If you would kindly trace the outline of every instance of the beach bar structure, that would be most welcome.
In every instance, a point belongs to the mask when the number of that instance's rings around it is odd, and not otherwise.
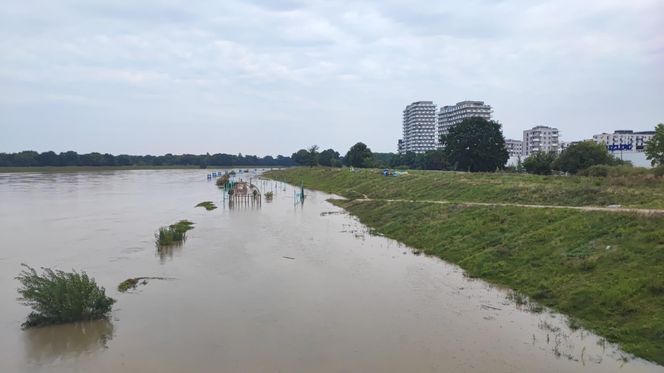
[[[261,193],[258,187],[250,182],[243,181],[239,181],[234,183],[233,187],[228,192],[229,201],[229,205],[247,204],[256,205],[260,205],[262,197]]]

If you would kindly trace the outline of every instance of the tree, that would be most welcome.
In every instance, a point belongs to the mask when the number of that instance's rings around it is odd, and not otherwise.
[[[664,165],[664,124],[661,123],[656,126],[655,130],[655,134],[651,140],[646,143],[645,150],[646,156],[653,166],[658,165]]]
[[[311,167],[317,166],[318,164],[318,158],[319,154],[318,151],[319,147],[316,145],[312,145],[308,150],[308,157],[307,162],[306,164]]]
[[[340,154],[332,149],[328,149],[321,152],[318,157],[319,163],[321,166],[334,167],[338,167],[341,165],[340,160]]]
[[[298,165],[306,165],[309,156],[309,152],[305,149],[301,149],[297,151],[298,152],[292,154],[291,159]]]
[[[447,160],[445,154],[442,150],[431,150],[433,151],[428,151],[422,155],[421,168],[427,170],[443,170],[448,168]]]
[[[575,174],[579,171],[594,165],[602,164],[607,165],[613,165],[618,163],[616,159],[609,153],[605,145],[596,143],[592,141],[584,141],[572,145],[565,149],[552,164],[553,169]]]
[[[536,152],[525,159],[522,164],[523,168],[525,168],[526,172],[533,174],[546,175],[550,175],[552,172],[552,165],[555,160],[557,156],[555,152]]]
[[[347,166],[360,167],[372,167],[372,160],[373,156],[371,151],[363,142],[358,142],[349,149],[344,158],[344,162]]]
[[[444,148],[443,152],[451,165],[457,170],[476,172],[488,172],[504,168],[509,156],[505,144],[505,140],[501,130],[501,125],[497,122],[478,117],[466,118],[459,124],[451,127],[448,134],[441,137],[441,142]]]

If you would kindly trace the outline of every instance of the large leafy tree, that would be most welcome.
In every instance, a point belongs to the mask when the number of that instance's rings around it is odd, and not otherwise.
[[[318,164],[318,160],[319,154],[318,149],[319,149],[318,145],[312,145],[308,150],[308,157],[307,162],[306,164],[311,167],[317,166]]]
[[[605,145],[596,143],[592,141],[584,141],[572,145],[565,149],[552,164],[553,169],[571,173],[576,173],[591,166],[600,164],[609,165],[617,164],[618,162],[608,151]]]
[[[344,158],[344,164],[348,166],[359,167],[372,167],[372,160],[373,156],[371,151],[363,142],[359,142],[351,147]]]
[[[334,150],[330,148],[330,149],[325,150],[320,153],[318,158],[320,166],[335,167],[341,167],[340,154]]]
[[[651,140],[646,143],[645,150],[646,156],[653,166],[658,165],[664,165],[664,124],[661,123],[656,126],[655,131],[655,135]]]
[[[478,117],[473,117],[464,120],[459,124],[451,127],[448,134],[441,137],[441,142],[444,149],[443,153],[451,166],[457,170],[475,172],[486,172],[504,168],[509,156],[505,144],[505,140],[501,130],[501,125],[497,122],[491,121]]]
[[[309,152],[305,149],[301,149],[296,152],[292,154],[291,158],[296,164],[301,165],[308,165],[309,156]]]

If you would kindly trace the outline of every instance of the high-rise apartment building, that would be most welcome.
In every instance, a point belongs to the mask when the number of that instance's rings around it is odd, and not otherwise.
[[[403,112],[403,134],[401,152],[409,152],[422,153],[431,150],[436,150],[438,143],[436,136],[436,105],[431,101],[417,101],[407,106]]]
[[[460,123],[465,119],[473,117],[480,117],[491,121],[492,110],[491,106],[486,104],[482,101],[463,101],[458,103],[455,105],[441,107],[438,114],[438,128],[437,137],[439,141],[441,135],[445,135],[449,133],[449,128]]]
[[[528,156],[534,153],[541,152],[553,152],[551,151],[560,152],[559,132],[557,128],[555,128],[544,126],[536,126],[529,130],[524,130],[523,133],[522,156]]]

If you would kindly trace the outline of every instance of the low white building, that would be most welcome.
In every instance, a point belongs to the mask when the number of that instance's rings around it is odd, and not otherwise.
[[[510,157],[518,157],[522,155],[523,142],[520,140],[510,139],[506,139],[505,142],[506,148]]]
[[[598,134],[593,136],[593,140],[597,143],[606,145],[608,151],[613,153],[626,152],[645,152],[645,144],[655,135],[655,131],[638,131],[636,132],[632,130],[616,130],[613,134],[606,133]]]

